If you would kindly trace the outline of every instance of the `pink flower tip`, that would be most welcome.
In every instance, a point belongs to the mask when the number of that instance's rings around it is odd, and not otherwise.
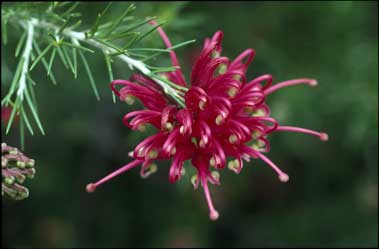
[[[96,189],[96,185],[92,183],[88,184],[87,183],[86,190],[88,193],[93,193]]]
[[[309,80],[309,85],[312,86],[317,86],[318,82],[317,80],[311,80],[310,82]]]
[[[289,180],[289,176],[286,174],[280,174],[279,176],[279,180],[282,182],[288,182]]]
[[[209,216],[212,221],[216,221],[219,217],[219,213],[215,210],[214,210],[210,212]]]
[[[321,133],[320,136],[320,140],[324,141],[328,141],[329,139],[329,137],[327,133]]]

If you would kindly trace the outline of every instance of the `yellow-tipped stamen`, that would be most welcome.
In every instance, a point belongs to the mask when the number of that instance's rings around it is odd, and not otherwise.
[[[172,156],[176,154],[176,147],[175,146],[171,149],[170,153]]]
[[[158,157],[158,151],[155,149],[153,149],[149,151],[147,157],[150,159],[154,159]]]
[[[192,184],[195,188],[197,187],[199,179],[198,175],[193,175],[190,180]]]
[[[229,142],[232,144],[234,144],[238,142],[238,138],[237,135],[233,134],[229,136]]]
[[[252,133],[252,138],[254,139],[258,139],[262,134],[259,130],[254,130]]]
[[[135,100],[135,97],[133,95],[127,94],[124,99],[124,103],[125,102],[129,105],[130,105],[134,104]]]
[[[211,173],[212,177],[218,181],[219,181],[220,177],[220,176],[219,172],[215,171],[212,171]]]
[[[217,69],[218,74],[224,74],[227,70],[227,65],[223,63],[219,65]]]
[[[164,129],[167,131],[171,131],[173,128],[173,124],[169,122],[166,122],[164,125]]]
[[[212,156],[209,161],[209,165],[212,167],[215,167],[216,165],[216,160],[214,156]]]
[[[236,95],[238,91],[238,89],[234,87],[230,87],[228,90],[228,95],[230,98],[234,98]]]
[[[199,108],[200,110],[204,110],[206,105],[206,102],[202,100],[200,100],[199,103]]]
[[[180,172],[181,176],[184,176],[186,172],[185,168],[183,167],[182,167]]]
[[[241,76],[239,74],[235,74],[234,76],[233,74],[233,79],[240,81],[241,81]]]
[[[146,124],[142,123],[143,124],[138,125],[137,129],[141,132],[147,131],[146,130]]]
[[[215,122],[217,125],[221,125],[221,123],[222,123],[224,119],[220,113],[219,116],[218,114],[215,120]]]
[[[266,113],[265,114],[264,110],[260,109],[257,109],[253,111],[252,114],[253,117],[264,117]]]

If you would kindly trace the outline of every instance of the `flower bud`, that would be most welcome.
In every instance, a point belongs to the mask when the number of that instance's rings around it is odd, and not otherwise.
[[[15,177],[11,176],[6,177],[4,179],[4,183],[9,186],[13,184],[15,181]]]
[[[21,168],[25,168],[26,164],[26,163],[21,161],[17,161],[17,167]]]
[[[29,192],[27,188],[19,184],[23,184],[26,178],[33,178],[35,173],[34,165],[35,161],[32,159],[30,159],[17,149],[9,146],[2,142],[2,194],[12,199],[16,200],[20,200],[25,198],[29,196]]]

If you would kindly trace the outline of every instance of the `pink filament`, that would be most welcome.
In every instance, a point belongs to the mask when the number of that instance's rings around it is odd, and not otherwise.
[[[280,181],[285,182],[287,182],[289,179],[288,175],[283,172],[269,159],[261,153],[257,151],[255,151],[256,155],[265,162],[272,168],[276,171],[279,177]]]
[[[135,167],[143,161],[141,160],[135,160],[117,170],[106,176],[100,180],[95,183],[91,183],[86,186],[86,190],[90,193],[95,191],[98,186],[104,183],[121,174]]]
[[[294,132],[303,133],[311,135],[318,137],[323,141],[327,141],[328,139],[328,134],[324,133],[318,132],[311,130],[303,128],[288,126],[277,126],[279,127],[275,130],[277,131],[281,131]]]
[[[214,208],[210,194],[207,182],[207,180],[206,176],[202,176],[202,183],[205,195],[209,209],[209,215],[210,219],[214,221],[218,219],[219,215],[219,214],[215,208]]]
[[[314,79],[309,79],[303,78],[305,79],[295,79],[282,82],[276,84],[266,89],[264,92],[267,95],[281,88],[294,85],[303,84],[308,84],[311,86],[315,86],[317,85],[317,81]]]
[[[181,82],[174,82],[176,83],[183,86],[186,86],[183,74],[180,68],[180,66],[178,60],[174,51],[172,50],[169,52],[172,63],[172,65],[179,68],[175,71],[177,71]],[[161,37],[168,49],[172,47],[172,45],[168,37],[164,31],[161,27],[158,27],[157,30]],[[153,20],[149,22],[152,25],[157,25],[157,21]]]

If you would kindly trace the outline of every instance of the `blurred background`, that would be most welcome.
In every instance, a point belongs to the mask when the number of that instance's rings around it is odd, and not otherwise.
[[[34,180],[25,182],[31,193],[29,198],[19,202],[2,200],[2,247],[261,247],[348,247],[378,247],[378,17],[377,2],[338,2],[150,2],[136,3],[138,16],[157,16],[168,21],[163,27],[174,43],[196,38],[196,43],[179,49],[177,53],[188,79],[191,66],[204,40],[218,30],[224,30],[223,54],[233,58],[247,48],[253,47],[257,53],[248,71],[249,79],[267,73],[274,75],[274,83],[293,78],[309,77],[318,79],[319,85],[315,88],[300,86],[287,88],[270,95],[267,101],[275,118],[283,125],[292,125],[328,132],[330,139],[327,143],[313,137],[292,133],[277,133],[270,136],[271,150],[268,156],[290,175],[291,180],[285,184],[278,181],[276,176],[263,162],[256,160],[246,164],[239,176],[226,169],[221,172],[221,186],[210,186],[214,202],[221,216],[217,222],[210,221],[202,189],[194,191],[190,182],[191,170],[187,164],[187,175],[174,185],[168,182],[168,162],[159,163],[158,172],[147,179],[141,179],[137,169],[120,176],[91,194],[85,193],[85,186],[130,161],[127,154],[140,141],[153,131],[133,132],[122,125],[122,118],[125,113],[138,109],[139,105],[130,106],[118,101],[113,105],[104,59],[96,54],[90,59],[102,101],[97,101],[92,92],[84,68],[80,68],[78,79],[74,80],[65,68],[56,71],[58,86],[53,86],[41,67],[34,74],[39,110],[47,135],[26,136],[25,154],[36,160],[36,175]],[[13,56],[16,45],[9,36],[10,43],[2,49],[2,83],[11,80],[16,65],[9,58]],[[84,3],[80,8],[90,23],[107,3]],[[19,146],[19,135],[17,127],[6,137],[2,121],[2,140],[13,146]],[[131,72],[124,63],[115,63],[114,72],[116,78],[128,78]],[[164,47],[158,35],[154,34],[145,42],[154,47]],[[112,9],[115,16],[130,3],[118,1]],[[162,55],[152,64],[169,66],[169,56]]]

